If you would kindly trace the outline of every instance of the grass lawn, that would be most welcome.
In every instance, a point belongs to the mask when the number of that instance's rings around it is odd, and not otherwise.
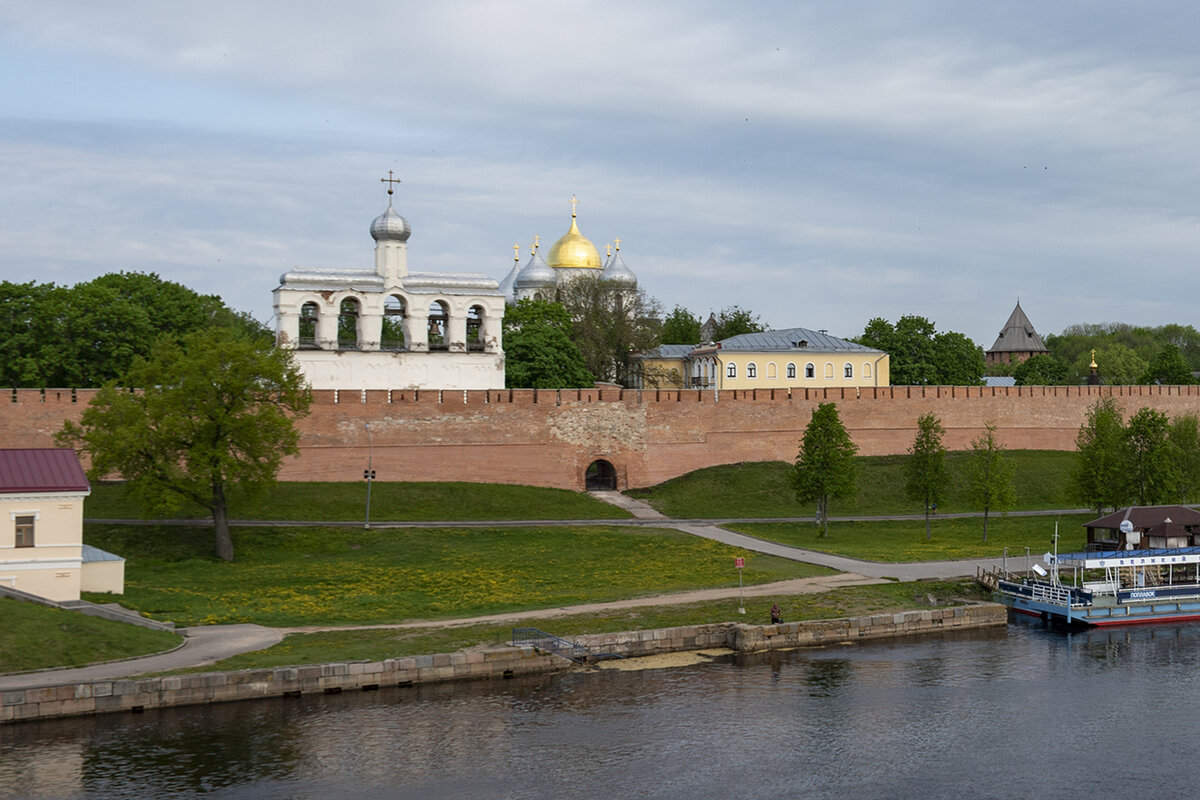
[[[927,593],[943,602],[958,603],[963,599],[988,599],[982,589],[972,581],[951,582],[893,583],[847,588],[825,593],[748,598],[746,616],[737,614],[737,599],[682,605],[654,606],[597,614],[586,614],[521,621],[519,627],[534,627],[567,637],[584,634],[661,628],[695,624],[733,621],[766,624],[771,603],[778,603],[787,621],[836,618],[911,610],[926,603]],[[482,625],[428,630],[375,629],[288,635],[280,644],[261,651],[239,655],[212,665],[177,672],[213,671],[264,668],[347,660],[378,660],[413,655],[454,652],[481,646],[494,646],[510,643],[513,625]]]
[[[0,628],[0,673],[14,672],[55,667],[74,667],[102,661],[152,654],[173,648],[181,642],[181,636],[167,632],[150,630],[126,624],[7,598],[0,598],[0,617],[5,621]]]
[[[629,519],[629,513],[582,492],[516,485],[464,483],[409,483],[376,481],[372,484],[371,519],[375,521],[435,521],[553,519]],[[253,501],[233,496],[230,501],[230,518],[250,520],[356,521],[365,519],[366,484],[360,481],[351,483],[281,482]],[[125,484],[97,483],[86,502],[85,516],[92,519],[118,519],[152,517],[136,501],[127,497]],[[202,518],[208,516],[207,510],[192,506],[171,514],[177,518]]]
[[[646,500],[667,516],[679,518],[735,518],[812,516],[816,505],[798,503],[788,477],[791,465],[783,462],[754,462],[706,468],[649,488],[628,490],[626,494]],[[910,514],[923,512],[921,504],[905,497],[904,455],[860,457],[856,497],[831,502],[830,516]],[[1078,457],[1075,452],[1014,450],[1008,452],[1015,465],[1014,486],[1017,498],[1015,509],[1032,510],[1079,507],[1070,494],[1070,473]],[[947,471],[951,477],[951,487],[939,508],[944,513],[978,511],[967,499],[963,483],[967,452],[947,453]]]
[[[744,582],[751,584],[831,573],[826,569],[750,552],[674,531],[642,528],[571,526],[562,527],[365,530],[358,528],[233,528],[236,563],[226,563],[213,558],[211,535],[207,530],[165,526],[89,525],[85,526],[85,542],[127,558],[124,605],[152,617],[185,625],[252,622],[275,627],[385,623],[417,619],[441,619],[550,607],[738,584],[732,558],[745,557]]]
[[[1059,522],[1059,552],[1077,552],[1086,549],[1086,532],[1082,526],[1092,515],[1026,516],[989,517],[989,539],[985,545],[982,541],[982,518],[934,519],[931,527],[932,539],[926,542],[923,521],[834,522],[830,524],[828,538],[818,538],[819,529],[813,523],[734,523],[725,527],[759,538],[813,550],[873,561],[891,562],[951,560],[998,557],[1007,546],[1010,557],[1023,557],[1027,546],[1035,557],[1052,550],[1055,521]]]

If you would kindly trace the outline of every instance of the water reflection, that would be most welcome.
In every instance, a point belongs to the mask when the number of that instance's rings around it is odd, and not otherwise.
[[[851,793],[856,797],[1009,797],[1019,783],[1038,797],[1083,792],[1108,796],[1147,791],[1183,793],[1191,787],[1163,755],[1129,759],[1130,742],[1190,741],[1191,720],[1200,712],[1196,667],[1200,627],[1187,625],[1061,633],[1033,621],[990,632],[723,658],[697,666],[636,672],[600,671],[492,683],[417,687],[0,727],[0,795],[7,797],[337,797],[553,797],[584,792],[601,797],[821,797]]]

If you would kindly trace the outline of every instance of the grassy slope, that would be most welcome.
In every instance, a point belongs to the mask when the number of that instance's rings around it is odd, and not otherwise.
[[[580,492],[515,485],[465,483],[400,483],[379,481],[372,484],[371,519],[377,521],[438,521],[550,519],[622,519],[630,516],[627,512]],[[363,520],[365,516],[366,485],[362,481],[355,483],[279,483],[257,499],[232,497],[229,517],[236,519],[339,521]],[[97,484],[86,502],[85,515],[93,519],[141,518],[153,516],[127,496],[123,484]],[[203,509],[191,507],[172,514],[180,518],[200,518],[208,515]]]
[[[629,495],[645,499],[665,515],[681,518],[747,518],[812,516],[816,506],[797,502],[788,478],[791,465],[783,462],[761,462],[721,466],[700,470],[653,487],[627,491]],[[831,502],[830,516],[911,514],[922,513],[922,505],[905,497],[904,456],[860,457],[856,496]],[[1029,510],[1078,507],[1078,503],[1070,495],[1070,473],[1077,457],[1074,452],[1048,451],[1010,451],[1015,466],[1014,487],[1018,496],[1015,508]],[[947,469],[951,477],[951,486],[939,509],[944,513],[978,511],[967,499],[962,478],[968,454],[957,452],[948,454]]]
[[[568,526],[551,528],[364,530],[356,528],[234,528],[236,562],[231,564],[212,559],[210,536],[193,528],[88,525],[86,541],[127,558],[126,591],[121,604],[180,625],[250,622],[273,626],[328,625],[398,622],[411,619],[440,619],[608,600],[701,588],[737,585],[733,557],[745,557],[744,581],[749,584],[828,573],[825,569],[745,551],[674,531],[641,528]]]
[[[105,660],[149,654],[172,648],[182,640],[178,634],[152,630],[6,598],[0,598],[0,616],[4,621],[0,642],[0,672],[24,671],[52,667],[74,667]]]
[[[786,621],[821,619],[895,612],[921,606],[930,594],[943,603],[961,602],[962,598],[985,599],[981,589],[971,581],[924,583],[915,588],[912,584],[886,583],[802,596],[755,597],[747,601],[747,616],[737,614],[737,599],[683,605],[643,607],[624,611],[529,620],[523,624],[567,636],[580,634],[650,629],[726,621],[744,621],[753,624],[766,624],[771,603],[779,603]],[[421,654],[451,652],[478,646],[497,646],[510,641],[512,625],[478,625],[434,630],[375,629],[288,635],[282,643],[266,650],[240,655],[199,669],[203,671],[265,668],[348,659],[375,660]]]
[[[988,543],[982,542],[982,518],[932,519],[930,540],[925,539],[924,521],[832,522],[826,539],[819,538],[817,526],[811,523],[733,523],[725,527],[759,538],[809,549],[873,561],[932,561],[998,557],[1006,547],[1010,556],[1024,558],[1027,546],[1036,557],[1054,548],[1053,537],[1056,521],[1060,532],[1059,547],[1060,552],[1077,552],[1086,548],[1086,533],[1082,525],[1094,516],[1065,514],[1061,516],[993,517],[989,519]]]

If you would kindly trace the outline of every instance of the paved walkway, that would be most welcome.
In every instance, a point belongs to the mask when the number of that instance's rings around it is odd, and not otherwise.
[[[82,667],[0,676],[0,691],[127,677],[209,664],[237,654],[263,649],[278,643],[288,633],[377,628],[430,628],[517,622],[522,620],[657,605],[678,604],[736,597],[740,590],[728,587],[614,601],[458,619],[364,626],[275,628],[244,624],[184,628],[185,643],[175,650],[146,657]],[[593,496],[631,512],[633,520],[599,520],[424,523],[372,523],[372,527],[521,526],[548,524],[653,524],[721,542],[744,549],[835,569],[841,574],[749,586],[741,590],[743,597],[812,593],[845,586],[879,583],[887,579],[910,580],[973,577],[979,567],[1000,568],[1001,559],[897,563],[870,562],[793,547],[748,536],[722,527],[716,521],[668,519],[646,503],[617,492],[596,492]],[[287,521],[250,523],[240,520],[233,524],[297,525]],[[1025,559],[1010,559],[1010,568],[1021,568]],[[180,522],[208,524],[204,520]]]
[[[179,630],[185,635],[184,644],[173,650],[149,656],[76,668],[56,669],[25,673],[0,675],[0,691],[113,679],[210,664],[238,654],[267,648],[280,642],[285,634],[281,630],[250,624],[193,627]]]

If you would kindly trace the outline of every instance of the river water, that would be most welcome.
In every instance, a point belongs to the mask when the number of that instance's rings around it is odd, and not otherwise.
[[[850,798],[1189,797],[1200,793],[1193,760],[1199,748],[1192,733],[1200,714],[1200,625],[1163,625],[1067,634],[1020,620],[1003,629],[810,650],[722,658],[693,666],[637,671],[600,670],[527,679],[281,699],[0,727],[0,797],[105,798],[579,798]]]

